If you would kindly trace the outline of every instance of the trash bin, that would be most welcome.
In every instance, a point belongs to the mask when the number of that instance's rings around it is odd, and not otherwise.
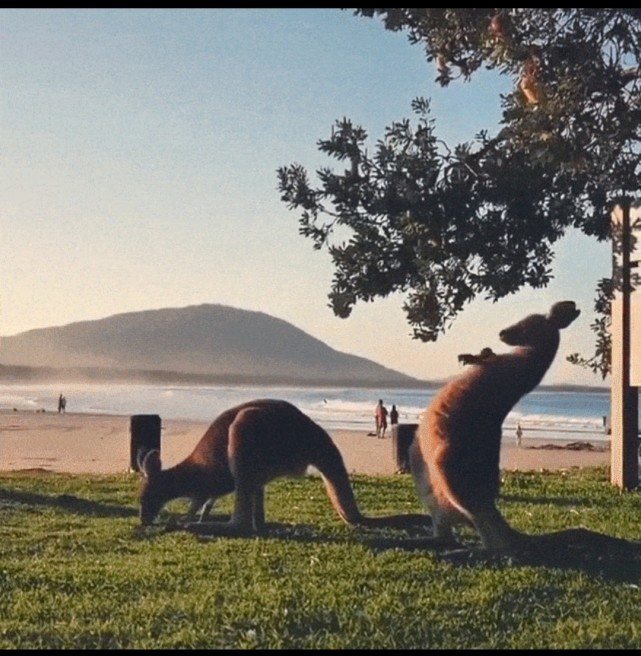
[[[396,465],[396,473],[410,473],[409,454],[409,448],[414,438],[418,425],[414,423],[412,424],[398,424],[393,427],[392,436],[393,454]]]
[[[140,471],[139,463],[148,451],[156,449],[160,451],[161,443],[161,419],[159,415],[132,415],[130,418],[130,471]]]

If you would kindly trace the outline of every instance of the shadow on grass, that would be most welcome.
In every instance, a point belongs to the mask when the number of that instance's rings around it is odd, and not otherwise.
[[[159,537],[166,533],[181,532],[193,535],[200,541],[205,542],[222,538],[241,539],[263,539],[314,544],[329,543],[353,543],[364,537],[381,536],[381,529],[366,527],[352,527],[347,530],[345,526],[337,523],[336,534],[315,525],[278,522],[268,522],[263,530],[258,532],[240,532],[236,529],[230,529],[222,524],[230,519],[230,515],[209,516],[207,522],[183,524],[179,521],[171,520],[165,523],[136,527],[135,532],[138,537],[152,538]],[[417,536],[426,537],[431,530],[427,527],[409,527],[404,529],[396,528],[388,529],[387,535],[399,536],[399,539],[411,539]]]
[[[42,507],[55,508],[76,514],[104,517],[134,517],[138,515],[137,509],[122,506],[106,504],[77,497],[73,495],[62,494],[58,495],[49,495],[11,490],[0,488],[0,505],[6,504],[13,505],[23,505],[31,507]]]
[[[579,571],[621,583],[641,584],[641,542],[622,539],[581,528],[577,528],[539,536],[526,536],[526,545],[508,552],[495,552],[485,549],[479,544],[471,546],[440,542],[430,538],[400,540],[383,538],[371,541],[367,544],[375,551],[394,549],[408,551],[433,550],[439,559],[457,566],[532,567],[546,567]]]
[[[594,501],[587,497],[564,497],[558,496],[554,497],[544,496],[533,496],[510,494],[500,494],[500,501],[511,503],[522,503],[532,505],[548,505],[560,507],[567,507],[582,506],[587,507],[594,506]]]
[[[215,520],[187,526],[175,523],[137,529],[145,538],[159,537],[165,533],[179,531],[194,535],[197,540],[204,543],[219,539],[262,539],[313,544],[359,544],[375,553],[390,550],[431,552],[440,560],[459,567],[548,567],[582,572],[616,582],[641,585],[641,542],[626,540],[579,528],[541,536],[532,536],[532,544],[509,553],[487,551],[478,542],[454,544],[450,541],[434,539],[428,529],[396,530],[383,532],[379,529],[356,527],[345,533],[343,526],[333,533],[313,525],[269,522],[262,532],[250,534],[227,534],[216,526]],[[226,515],[215,519],[225,521],[230,516]]]
[[[195,536],[198,542],[205,543],[221,539],[248,540],[280,540],[288,542],[300,542],[310,544],[347,543],[352,541],[349,535],[333,535],[311,525],[269,522],[262,531],[250,533],[229,532],[220,525],[230,517],[221,516],[214,518],[210,517],[208,521],[201,524],[193,524],[186,526],[179,522],[171,521],[165,523],[146,526],[139,525],[134,528],[134,535],[140,539],[151,540],[161,538],[164,534],[177,532]],[[217,527],[216,522],[220,523]]]

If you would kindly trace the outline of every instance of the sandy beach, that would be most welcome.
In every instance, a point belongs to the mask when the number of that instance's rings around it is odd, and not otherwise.
[[[128,471],[130,458],[130,420],[129,416],[95,415],[91,414],[11,411],[0,411],[0,471],[39,470],[74,473],[116,473]],[[549,441],[524,438],[520,448],[511,441],[504,440],[501,452],[501,468],[508,470],[554,470],[610,464],[610,452],[606,442],[574,442],[558,440]],[[396,473],[396,464],[391,434],[385,439],[378,439],[360,431],[335,431],[330,434],[342,453],[349,473],[379,475]],[[207,428],[207,423],[176,420],[162,420],[161,449],[163,467],[174,465],[188,455]]]

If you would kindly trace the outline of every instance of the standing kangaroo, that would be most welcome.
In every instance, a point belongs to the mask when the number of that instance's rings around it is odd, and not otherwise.
[[[164,505],[170,500],[183,497],[192,499],[187,519],[193,519],[197,510],[202,507],[201,521],[206,515],[216,499],[235,491],[235,502],[231,519],[227,522],[215,522],[211,532],[223,535],[242,535],[260,531],[265,527],[264,488],[272,479],[285,476],[303,476],[310,465],[318,469],[323,479],[329,499],[340,518],[349,525],[384,526],[403,528],[432,523],[426,514],[410,514],[371,518],[362,515],[357,505],[342,455],[327,432],[292,404],[282,400],[261,399],[243,403],[225,411],[214,420],[189,456],[173,467],[163,471],[158,450],[148,452],[140,465],[144,479],[140,494],[140,518],[143,525],[152,523]]]
[[[518,401],[539,384],[556,355],[560,340],[559,331],[570,325],[581,314],[572,301],[563,301],[553,305],[547,315],[533,314],[499,333],[500,339],[507,345],[516,347],[510,352],[498,355],[485,348],[479,355],[461,354],[458,361],[473,365],[439,391],[422,417],[410,453],[410,464],[417,490],[424,504],[431,512],[435,538],[454,542],[453,524],[468,520],[475,528],[487,550],[508,550],[529,544],[536,536],[528,536],[510,527],[495,505],[500,483],[500,446],[504,419]]]

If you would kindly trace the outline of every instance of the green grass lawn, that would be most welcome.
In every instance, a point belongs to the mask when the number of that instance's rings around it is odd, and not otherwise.
[[[382,531],[348,528],[336,518],[318,477],[277,481],[266,487],[267,520],[277,524],[266,537],[205,539],[189,533],[140,528],[137,516],[137,479],[135,475],[88,476],[35,473],[0,473],[0,649],[154,649],[158,648],[269,649],[525,649],[641,648],[641,560],[638,556],[577,558],[575,562],[528,564],[511,560],[459,562],[438,551],[403,549],[404,533],[387,531],[384,537],[397,539],[397,548],[376,546]],[[535,534],[579,525],[624,539],[641,540],[641,493],[622,493],[610,483],[605,468],[563,473],[505,474],[500,507],[514,527]],[[352,477],[359,504],[367,514],[421,511],[410,476]],[[164,520],[186,510],[187,502],[175,501],[165,510]],[[462,537],[474,547],[475,533],[466,529]],[[218,510],[230,510],[231,497]]]

